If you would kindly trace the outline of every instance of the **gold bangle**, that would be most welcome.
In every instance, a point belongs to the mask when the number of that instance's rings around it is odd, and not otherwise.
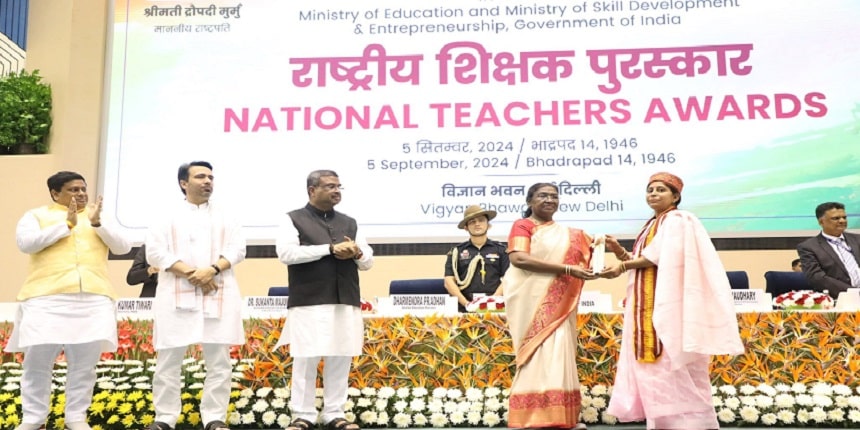
[[[66,221],[67,226],[70,230],[74,228],[75,226],[71,221],[67,220]]]
[[[624,261],[622,261],[620,265],[622,270],[622,272],[626,272],[628,270],[626,266]]]
[[[564,264],[564,274],[566,275],[570,275],[571,269],[570,265]]]

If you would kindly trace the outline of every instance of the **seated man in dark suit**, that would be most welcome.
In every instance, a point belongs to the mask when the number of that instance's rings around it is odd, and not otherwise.
[[[791,267],[792,271],[797,272],[802,272],[802,269],[801,260],[799,258],[792,260],[791,265]]]
[[[145,245],[142,244],[135,256],[133,263],[127,274],[127,284],[132,285],[143,283],[140,295],[141,298],[146,298],[155,297],[155,294],[158,282],[158,275],[159,269],[148,264],[146,260],[146,254]]]
[[[816,209],[816,216],[822,229],[820,234],[804,241],[797,246],[798,254],[801,260],[802,269],[810,285],[817,291],[827,291],[835,299],[839,293],[860,286],[860,235],[846,232],[847,224],[847,217],[844,205],[837,202],[827,202],[819,205]]]

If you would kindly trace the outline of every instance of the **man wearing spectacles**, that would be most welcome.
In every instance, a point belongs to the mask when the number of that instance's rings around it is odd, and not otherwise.
[[[345,419],[349,370],[353,357],[362,354],[364,329],[360,306],[359,270],[369,270],[373,264],[373,253],[359,229],[356,220],[333,209],[340,202],[342,187],[337,174],[331,170],[315,170],[308,175],[306,183],[309,202],[302,208],[289,212],[282,222],[276,240],[276,250],[280,261],[287,265],[290,294],[288,302],[289,314],[277,346],[290,344],[290,354],[293,358],[290,407],[293,420],[288,429],[297,430],[311,430],[320,417],[325,430],[358,430],[358,425]],[[317,370],[321,358],[325,360],[323,373],[324,401],[322,413],[318,413],[315,405]]]
[[[860,235],[846,232],[848,222],[844,204],[836,202],[827,202],[819,205],[816,209],[816,216],[822,229],[820,234],[804,241],[797,246],[797,251],[801,261],[801,267],[811,287],[817,291],[827,291],[833,298],[837,298],[840,292],[846,291],[850,288],[860,288],[860,268],[858,264],[860,260]]]

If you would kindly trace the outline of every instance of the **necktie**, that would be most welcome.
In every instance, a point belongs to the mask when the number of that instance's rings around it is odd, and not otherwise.
[[[831,244],[833,244],[840,258],[850,277],[852,287],[860,287],[860,268],[852,252],[852,248],[848,246],[843,236],[837,240],[827,239]]]

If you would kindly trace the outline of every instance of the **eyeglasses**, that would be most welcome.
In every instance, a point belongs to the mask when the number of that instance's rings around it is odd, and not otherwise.
[[[341,185],[339,184],[327,184],[325,185],[321,185],[316,187],[319,188],[323,188],[329,191],[342,190],[345,188]]]
[[[557,194],[541,193],[535,195],[535,198],[542,200],[553,200],[558,201],[559,199],[559,195]]]

